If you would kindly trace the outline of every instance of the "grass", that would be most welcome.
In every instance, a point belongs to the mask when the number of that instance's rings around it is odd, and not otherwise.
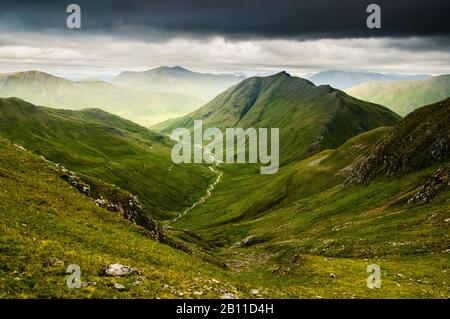
[[[0,143],[0,200],[1,204],[0,215],[0,297],[38,298],[59,297],[120,298],[143,297],[178,298],[182,292],[184,297],[198,297],[192,293],[198,289],[203,291],[202,297],[219,297],[222,292],[201,288],[205,285],[211,286],[210,279],[221,280],[220,290],[231,285],[224,270],[163,244],[151,240],[143,229],[128,222],[118,215],[97,207],[92,200],[78,193],[59,177],[49,164],[38,157],[15,147],[10,143],[3,140]],[[78,264],[81,268],[81,278],[83,282],[95,281],[97,286],[78,289],[69,289],[66,285],[66,267],[70,264]],[[142,274],[124,278],[105,277],[100,274],[107,264],[121,263],[138,269]],[[114,283],[125,284],[126,291],[118,291],[112,287]],[[64,265],[51,265],[53,257],[63,261]],[[132,284],[137,280],[143,280],[140,285]],[[171,287],[164,290],[164,285]]]
[[[79,173],[101,179],[108,183],[115,184],[137,196],[156,218],[167,218],[175,215],[177,211],[189,206],[201,196],[208,184],[214,177],[205,166],[195,165],[172,165],[170,154],[171,141],[136,124],[100,110],[92,109],[78,111],[58,110],[35,106],[18,99],[0,99],[0,133],[28,149],[68,168]]]

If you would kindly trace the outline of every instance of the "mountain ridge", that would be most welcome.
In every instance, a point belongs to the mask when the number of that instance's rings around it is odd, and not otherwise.
[[[305,77],[317,85],[328,84],[337,89],[346,89],[364,83],[374,81],[380,81],[385,82],[401,80],[421,80],[429,78],[431,76],[424,74],[418,74],[414,75],[390,73],[365,72],[357,71],[329,70],[307,75]]]
[[[205,101],[211,99],[224,90],[244,79],[244,77],[231,74],[216,74],[195,72],[179,66],[170,67],[166,66],[159,67],[143,71],[126,71],[119,74],[113,78],[112,83],[122,86],[148,90],[156,92],[187,94],[192,95]]]
[[[344,184],[353,185],[365,184],[381,176],[385,176],[392,177],[398,175],[402,175],[429,167],[435,164],[450,159],[450,97],[439,102],[422,107],[409,114],[404,118],[372,148],[369,154],[353,165],[351,173]]]
[[[161,121],[168,118],[175,117],[193,110],[202,103],[202,100],[191,95],[178,93],[161,93],[118,86],[112,83],[103,81],[72,81],[40,71],[26,71],[9,74],[0,74],[0,97],[18,97],[34,104],[61,109],[73,109],[77,110],[90,107],[96,107],[142,124],[147,125]]]
[[[280,128],[280,154],[286,160],[299,159],[323,149],[336,147],[355,135],[380,126],[389,126],[397,122],[400,117],[385,107],[359,100],[349,96],[343,92],[326,85],[316,86],[308,80],[292,76],[285,72],[280,72],[271,76],[249,78],[230,88],[197,110],[181,118],[167,122],[162,131],[168,133],[176,127],[187,127],[192,128],[194,119],[202,120],[205,127],[216,127],[220,129],[238,126],[243,128],[254,127]],[[284,156],[283,152],[292,154]]]

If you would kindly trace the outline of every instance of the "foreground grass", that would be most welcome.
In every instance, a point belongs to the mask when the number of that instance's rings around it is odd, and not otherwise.
[[[224,270],[163,244],[157,243],[149,238],[144,230],[126,221],[117,215],[98,207],[90,200],[69,187],[67,183],[60,179],[48,164],[36,156],[16,148],[3,140],[0,144],[0,253],[0,297],[6,298],[17,297],[88,297],[99,298],[162,297],[166,298],[189,297],[218,297],[226,290],[239,289],[231,287]],[[86,282],[96,281],[96,286],[79,289],[69,289],[66,285],[66,267],[70,264],[78,264],[81,268],[81,281]],[[101,275],[105,266],[112,263],[121,263],[138,269],[142,274],[124,278],[105,277]],[[125,290],[119,291],[113,287],[115,282],[125,285]],[[220,284],[209,283],[212,278],[219,280]],[[201,291],[202,295],[196,295],[193,291]],[[212,289],[204,289],[205,284]],[[55,264],[56,259],[61,261]]]
[[[145,230],[130,223],[115,214],[98,207],[90,200],[69,187],[53,170],[51,164],[2,140],[0,144],[0,297],[39,298],[59,297],[68,298],[218,298],[227,291],[242,298],[449,298],[449,250],[448,227],[450,194],[444,192],[430,204],[418,206],[404,206],[404,197],[424,181],[434,168],[394,181],[380,181],[368,187],[360,187],[349,191],[341,189],[339,185],[328,187],[337,181],[323,181],[324,188],[311,193],[292,194],[289,190],[283,202],[262,214],[227,223],[218,223],[203,210],[196,229],[197,234],[174,229],[169,232],[195,245],[209,250],[212,260],[206,261],[150,239]],[[316,163],[316,178],[322,174],[333,175],[331,167],[339,171],[346,165],[346,158],[333,159],[335,152],[326,152],[298,165],[302,166]],[[95,285],[73,290],[66,287],[66,268],[70,263],[81,266],[81,279],[83,283],[95,282]],[[106,277],[102,275],[105,266],[112,263],[121,263],[138,269],[141,273],[127,277]],[[381,267],[381,289],[368,289],[366,283],[367,275],[366,266],[374,263]],[[255,236],[256,240],[239,248],[231,248],[232,244],[247,236]],[[211,199],[211,204],[230,195],[219,190]],[[304,178],[300,170],[294,170],[298,180]],[[124,285],[125,289],[119,290],[114,287],[115,283]],[[217,266],[226,262],[227,268]],[[316,161],[325,154],[326,158]],[[178,227],[184,222],[180,219]]]
[[[448,298],[450,294],[449,284],[450,240],[449,236],[450,208],[450,192],[443,192],[426,205],[411,205],[406,202],[438,168],[439,164],[424,170],[394,179],[379,179],[369,185],[343,189],[342,184],[346,170],[385,129],[379,129],[353,138],[336,150],[327,150],[294,165],[283,167],[277,177],[266,181],[264,176],[238,175],[236,171],[224,167],[223,182],[216,188],[215,193],[203,206],[195,209],[174,224],[181,228],[194,229],[201,238],[216,246],[217,251],[237,275],[240,281],[258,283],[266,289],[271,289],[274,296],[343,298],[356,297]],[[366,267],[373,263],[380,265],[384,282],[382,289],[369,290],[366,285]],[[245,238],[252,238],[239,249],[234,246]]]

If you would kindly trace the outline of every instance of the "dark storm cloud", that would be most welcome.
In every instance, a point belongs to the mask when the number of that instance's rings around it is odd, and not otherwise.
[[[66,17],[65,8],[69,3],[78,3],[82,9],[82,32],[99,33],[111,33],[145,38],[150,33],[158,32],[164,36],[182,35],[196,37],[218,35],[230,38],[295,38],[299,39],[361,37],[381,36],[385,37],[400,36],[443,36],[445,41],[450,35],[449,0],[316,0],[312,1],[262,0],[176,0],[142,1],[131,0],[125,1],[106,1],[78,0],[62,1],[0,0],[0,27],[13,29],[38,31],[47,29],[64,30]],[[382,28],[370,30],[366,26],[366,6],[371,3],[378,3],[382,9]]]

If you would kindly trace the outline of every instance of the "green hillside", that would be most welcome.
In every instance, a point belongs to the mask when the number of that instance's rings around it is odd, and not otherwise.
[[[209,181],[213,176],[206,167],[191,165],[177,166],[172,164],[170,153],[171,142],[166,137],[152,132],[131,122],[97,109],[90,109],[79,111],[60,110],[36,106],[15,98],[0,99],[0,132],[3,136],[52,161],[59,163],[76,172],[101,179],[107,182],[118,185],[140,198],[143,204],[149,208],[154,216],[159,217],[169,216],[173,213],[189,205],[202,195]]]
[[[450,298],[448,282],[450,242],[448,235],[450,207],[448,128],[449,100],[421,108],[391,127],[376,127],[338,143],[343,137],[326,136],[322,151],[297,153],[298,159],[291,157],[275,175],[259,175],[248,165],[226,164],[216,167],[222,174],[210,197],[174,221],[174,217],[200,198],[216,177],[205,165],[171,165],[169,150],[172,142],[165,137],[119,117],[94,109],[78,111],[58,110],[36,106],[15,98],[0,100],[0,134],[12,142],[0,139],[0,251],[0,297],[54,297],[117,298],[150,297],[217,298],[221,297],[262,298]],[[362,102],[362,110],[352,101],[361,102],[328,87],[314,87],[308,82],[280,74],[270,80],[281,81],[280,86],[269,83],[270,94],[257,96],[279,98],[283,86],[290,83],[297,90],[301,84],[308,88],[302,91],[312,94],[326,90],[338,95],[334,113],[344,126],[343,133],[365,128],[383,121],[397,122],[397,116],[379,106]],[[143,223],[118,210],[108,210],[98,207],[93,200],[101,194],[119,201],[127,210],[127,191],[137,196],[149,215],[166,219],[161,229],[153,219]],[[65,165],[90,185],[91,198],[84,195],[84,184],[76,186],[39,155]],[[81,289],[66,288],[66,266],[73,263],[81,266],[84,285]],[[105,266],[113,262],[135,267],[140,272],[126,277],[104,277]],[[381,267],[382,289],[369,289],[366,284],[368,274],[365,267],[374,263]],[[360,166],[376,173],[353,184],[353,175],[361,173]],[[223,126],[232,126],[235,115],[225,112]],[[262,105],[254,102],[246,111],[251,114],[253,105]],[[333,127],[332,117],[324,126]],[[261,116],[262,121],[270,123],[269,118]],[[326,108],[313,104],[320,111]],[[375,120],[364,118],[372,114]],[[340,144],[333,148],[324,146]]]
[[[205,239],[215,233],[216,239],[210,238],[210,242],[226,239],[222,247],[213,249],[216,258],[227,261],[227,268],[220,268],[149,238],[146,232],[115,214],[98,207],[89,199],[77,192],[55,173],[54,166],[6,141],[0,140],[0,198],[2,205],[0,210],[1,248],[0,286],[1,296],[25,298],[36,297],[131,298],[142,297],[157,298],[217,298],[229,293],[239,297],[320,298],[383,297],[448,298],[448,242],[445,238],[447,228],[449,192],[442,194],[431,205],[401,206],[395,200],[406,188],[418,186],[429,172],[411,175],[399,181],[379,183],[370,188],[361,187],[349,193],[334,186],[313,196],[308,196],[258,218],[215,227],[197,232]],[[328,155],[329,162],[337,165],[335,169],[325,164],[316,174],[328,167],[333,171],[337,170],[349,160],[341,156],[378,137],[389,129],[381,129],[356,138]],[[140,273],[125,277],[109,277],[102,275],[106,265],[117,262],[136,268]],[[382,271],[382,289],[368,289],[365,282],[367,277],[366,266],[373,263],[380,264]],[[70,264],[80,264],[83,285],[81,289],[66,288],[66,267]],[[316,159],[304,160],[304,167],[323,164]],[[116,289],[113,284],[122,284],[124,289]],[[238,245],[231,244],[250,238]]]
[[[437,102],[450,96],[450,75],[442,75],[423,80],[408,80],[389,82],[371,82],[352,87],[346,90],[348,94],[357,98],[386,106],[398,114],[404,116],[422,106]]]
[[[18,97],[36,105],[41,105],[55,108],[72,109],[77,110],[95,107],[131,120],[142,125],[150,125],[174,117],[186,114],[202,104],[203,100],[187,94],[166,92],[162,93],[133,88],[127,88],[100,81],[71,81],[38,71],[31,71],[8,74],[0,74],[0,97]]]
[[[43,160],[38,156],[22,150],[0,137],[0,298],[133,298],[138,297],[157,298],[192,298],[201,297],[218,298],[227,291],[247,295],[247,286],[239,284],[236,288],[231,282],[224,270],[168,246],[152,240],[145,230],[127,221],[117,214],[98,207],[92,200],[73,189],[55,172],[54,165]],[[124,277],[110,277],[102,275],[103,270],[111,263],[120,263],[137,269],[140,273]],[[82,289],[69,289],[66,285],[67,274],[66,269],[69,264],[78,264],[81,269]],[[120,284],[124,286],[123,290],[116,289],[113,284]]]
[[[326,150],[304,160],[285,166],[274,176],[241,175],[234,167],[222,166],[224,174],[212,197],[203,205],[194,209],[174,223],[174,227],[193,230],[205,240],[217,246],[221,255],[242,281],[261,281],[266,286],[294,296],[307,292],[323,297],[434,297],[447,298],[450,294],[448,283],[450,240],[448,236],[448,225],[450,221],[449,154],[444,152],[438,161],[424,161],[422,166],[412,166],[401,175],[378,179],[367,185],[344,187],[344,183],[357,163],[377,152],[377,146],[385,140],[396,139],[396,146],[385,150],[384,156],[412,158],[399,145],[403,145],[401,139],[415,134],[418,118],[423,122],[424,129],[448,127],[448,121],[440,111],[449,101],[444,101],[439,105],[425,107],[407,117],[392,129],[380,128],[354,137],[335,150]],[[371,292],[365,285],[364,268],[373,263],[380,265],[383,275],[383,289]],[[442,135],[429,133],[425,143],[410,143],[424,158],[438,154],[435,147],[422,147],[429,145],[449,145],[442,141]]]
[[[309,81],[282,72],[269,77],[254,77],[245,80],[221,94],[196,111],[179,119],[160,124],[158,128],[165,127],[163,131],[167,133],[178,127],[193,128],[193,121],[201,119],[205,127],[217,127],[223,130],[228,127],[240,127],[244,128],[253,127],[280,128],[280,162],[285,163],[290,161],[304,158],[325,149],[337,147],[350,138],[366,131],[382,126],[390,126],[397,122],[399,118],[396,114],[381,106],[361,101],[353,98],[340,91],[327,86],[316,87]]]
[[[386,135],[374,146],[369,154],[358,162],[352,169],[350,176],[348,177],[347,184],[361,184],[370,182],[380,176],[385,176],[394,177],[398,175],[402,175],[422,169],[438,163],[447,161],[450,156],[450,97],[440,102],[423,107],[409,114],[397,125],[393,131]]]

